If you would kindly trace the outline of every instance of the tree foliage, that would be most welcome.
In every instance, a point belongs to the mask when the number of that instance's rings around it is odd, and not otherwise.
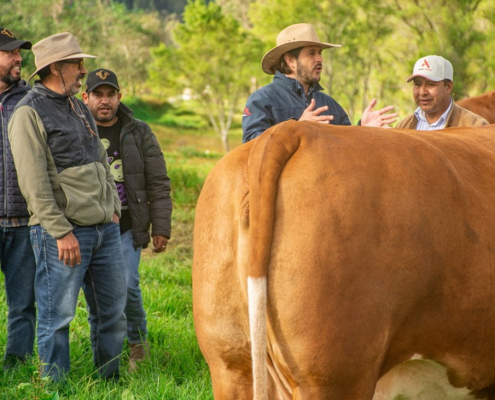
[[[52,34],[68,31],[75,35],[83,51],[97,56],[97,60],[87,60],[88,70],[101,67],[112,69],[118,74],[120,83],[129,94],[138,94],[143,92],[147,77],[146,69],[150,59],[149,46],[158,44],[165,36],[161,23],[156,14],[144,14],[140,12],[130,13],[123,5],[115,3],[110,0],[17,0],[0,3],[0,12],[2,25],[12,30],[16,36],[34,43]],[[24,52],[24,71],[35,71],[34,58],[30,52]]]
[[[148,12],[151,11],[158,11],[161,15],[176,14],[182,14],[182,13],[187,2],[187,0],[116,0],[117,2],[125,4],[129,10],[143,10]]]
[[[262,44],[245,30],[234,17],[224,14],[217,3],[207,3],[203,0],[195,0],[188,3],[183,16],[183,22],[173,31],[175,46],[162,45],[152,51],[154,61],[150,69],[150,81],[155,88],[171,85],[180,90],[191,89],[210,119],[211,124],[221,137],[225,149],[229,150],[228,139],[228,132],[231,126],[233,116],[238,110],[240,102],[244,102],[249,92],[250,79],[258,65],[262,52]]]
[[[304,0],[255,0],[251,5],[249,13],[254,32],[273,46],[277,34],[288,25],[300,22],[309,22],[315,26],[322,41],[342,44],[343,48],[327,50],[323,53],[325,73],[322,78],[322,84],[333,97],[343,105],[355,122],[362,110],[373,97],[378,98],[382,105],[393,104],[403,117],[414,109],[410,86],[405,81],[411,73],[415,61],[422,56],[433,54],[441,55],[451,61],[454,67],[455,98],[478,94],[495,86],[494,74],[487,74],[486,67],[493,69],[495,63],[490,56],[494,44],[495,0],[444,0],[437,2],[425,0],[324,0],[317,2],[308,2]]]
[[[347,0],[321,0],[314,2],[303,0],[189,0],[182,15],[172,16],[181,12],[187,0],[7,0],[0,2],[0,25],[12,30],[18,37],[36,42],[52,34],[67,31],[74,33],[84,51],[99,56],[96,60],[87,60],[87,68],[107,67],[115,71],[126,94],[141,95],[150,91],[159,96],[182,92],[186,88],[193,91],[227,147],[227,136],[234,114],[241,112],[250,90],[270,82],[272,77],[263,73],[260,64],[263,54],[275,45],[277,33],[291,24],[308,21],[314,25],[322,41],[341,44],[342,48],[324,50],[324,71],[321,82],[327,92],[345,108],[355,123],[371,98],[377,98],[381,107],[392,103],[402,118],[415,109],[410,85],[405,82],[418,58],[430,54],[442,55],[454,65],[454,99],[476,95],[495,88],[495,58],[491,57],[495,42],[495,0]],[[23,51],[23,76],[27,77],[35,69],[32,52]]]

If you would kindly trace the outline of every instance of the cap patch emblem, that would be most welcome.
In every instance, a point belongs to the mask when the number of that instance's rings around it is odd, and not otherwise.
[[[104,80],[111,74],[107,71],[106,71],[100,70],[102,71],[98,71],[96,74],[100,79]]]
[[[3,29],[0,33],[9,37],[13,39],[14,39],[14,35],[9,31],[7,29]]]

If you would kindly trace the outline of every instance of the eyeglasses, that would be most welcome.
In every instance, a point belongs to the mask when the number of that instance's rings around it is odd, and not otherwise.
[[[83,69],[84,65],[84,59],[80,59],[82,60],[66,60],[60,61],[60,63],[69,64],[78,64],[78,69],[81,70]]]

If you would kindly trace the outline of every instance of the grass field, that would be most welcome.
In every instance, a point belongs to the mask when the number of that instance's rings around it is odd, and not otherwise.
[[[89,337],[89,329],[84,298],[81,294],[75,319],[71,325],[70,339],[71,345],[71,373],[66,384],[51,383],[40,378],[38,372],[39,366],[36,357],[25,365],[13,371],[0,369],[0,400],[25,399],[121,399],[125,400],[138,399],[196,400],[213,398],[208,368],[201,354],[196,340],[192,318],[191,279],[193,219],[196,201],[207,173],[223,155],[220,139],[210,129],[188,129],[172,128],[151,124],[164,152],[172,184],[172,195],[174,204],[172,234],[166,254],[155,255],[148,249],[144,251],[140,268],[144,304],[148,314],[149,341],[151,348],[150,358],[142,364],[138,374],[127,374],[128,349],[124,348],[121,378],[118,383],[102,382],[94,372]],[[3,357],[6,343],[7,310],[2,278],[0,292],[0,353]],[[238,128],[233,135],[232,148],[240,143],[240,133]]]

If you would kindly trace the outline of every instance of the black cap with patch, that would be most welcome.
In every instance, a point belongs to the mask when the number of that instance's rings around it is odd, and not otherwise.
[[[113,87],[120,92],[120,89],[117,78],[116,74],[112,71],[107,69],[100,68],[89,73],[86,82],[86,91],[88,94],[94,90],[99,86],[104,85],[109,85]]]
[[[32,43],[28,41],[17,40],[15,36],[9,30],[0,27],[0,51],[10,51],[19,48],[30,50],[32,46]]]

